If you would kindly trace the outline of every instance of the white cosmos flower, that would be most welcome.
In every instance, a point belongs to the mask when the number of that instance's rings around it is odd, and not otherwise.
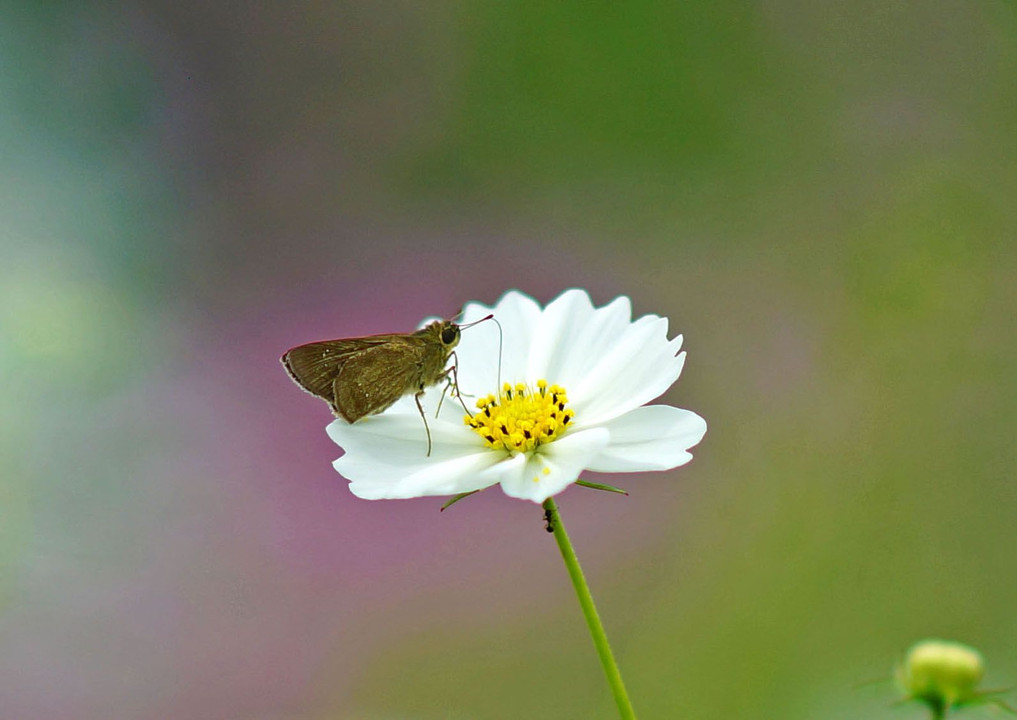
[[[333,465],[350,483],[351,492],[364,499],[403,498],[464,493],[499,484],[507,495],[540,503],[573,484],[583,470],[602,472],[661,471],[683,465],[693,458],[688,450],[700,442],[707,423],[694,412],[665,405],[647,405],[677,381],[685,361],[681,336],[667,340],[667,319],[648,314],[632,322],[630,300],[624,296],[596,309],[585,291],[572,288],[542,309],[534,299],[518,291],[507,292],[492,308],[475,302],[465,306],[460,324],[466,325],[492,312],[502,326],[501,386],[510,390],[499,393],[499,332],[492,321],[464,330],[456,352],[458,363],[458,386],[473,417],[467,416],[458,400],[447,397],[439,404],[445,384],[430,388],[422,399],[432,440],[431,454],[427,456],[425,429],[412,395],[408,395],[381,414],[364,418],[353,424],[337,419],[326,428],[330,437],[346,451]]]

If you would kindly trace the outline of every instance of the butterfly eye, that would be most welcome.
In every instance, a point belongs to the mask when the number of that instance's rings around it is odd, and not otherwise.
[[[456,341],[460,333],[458,326],[451,324],[442,329],[441,338],[442,343],[446,345],[451,345]]]

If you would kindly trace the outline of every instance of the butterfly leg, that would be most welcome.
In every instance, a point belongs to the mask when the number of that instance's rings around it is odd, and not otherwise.
[[[445,380],[446,384],[442,390],[438,405],[436,409],[435,416],[437,418],[439,414],[446,394],[452,385],[452,381],[448,378],[449,372],[447,370],[441,374],[438,381]]]
[[[453,388],[455,396],[460,402],[466,414],[472,417],[472,414],[465,404],[462,398],[462,394],[459,388],[457,371],[458,365],[458,359],[454,351],[450,355],[454,363],[439,376],[439,381],[445,380],[445,386],[443,389],[435,415],[438,416],[445,397]]]
[[[420,389],[414,396],[417,407],[425,426],[425,430],[427,437],[427,451],[426,456],[429,457],[431,452],[432,444],[430,432],[425,413],[421,404],[420,398],[424,394],[424,390]]]
[[[458,369],[458,358],[454,350],[450,356],[454,359],[453,363],[446,371],[445,375],[447,380],[450,372],[453,378],[449,383],[446,388],[454,387],[456,396],[466,414],[472,417],[473,413],[468,409],[463,400],[463,396],[459,384],[457,371]]]

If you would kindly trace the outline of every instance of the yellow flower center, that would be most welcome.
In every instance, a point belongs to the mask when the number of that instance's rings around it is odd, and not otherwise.
[[[574,411],[566,407],[568,400],[565,390],[557,385],[549,386],[546,380],[541,379],[537,383],[535,391],[521,382],[515,385],[505,384],[499,397],[492,395],[479,399],[476,403],[478,410],[474,415],[465,417],[465,422],[484,439],[487,446],[496,450],[506,450],[511,453],[532,451],[541,444],[551,442],[563,434],[574,416]]]

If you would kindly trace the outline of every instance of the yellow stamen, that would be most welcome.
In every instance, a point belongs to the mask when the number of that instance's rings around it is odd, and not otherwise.
[[[549,386],[546,380],[541,379],[537,382],[535,391],[521,382],[514,385],[505,382],[499,397],[491,395],[479,399],[476,404],[479,411],[474,415],[465,417],[465,422],[483,438],[488,447],[498,450],[506,450],[511,453],[532,451],[541,444],[553,441],[563,434],[574,416],[574,411],[566,407],[568,400],[565,390],[557,385]]]

